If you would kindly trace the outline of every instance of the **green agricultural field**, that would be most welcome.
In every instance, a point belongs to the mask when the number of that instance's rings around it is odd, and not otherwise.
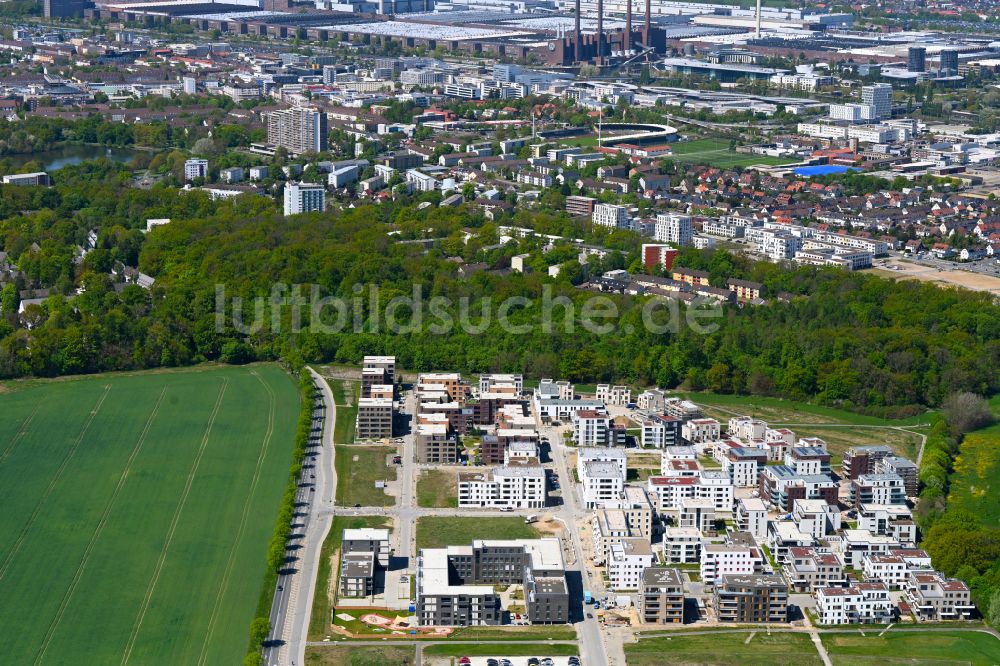
[[[353,506],[357,504],[364,506],[390,506],[393,502],[393,498],[375,486],[376,481],[391,481],[396,479],[397,473],[396,468],[387,463],[387,457],[396,453],[398,448],[389,446],[337,446],[335,453],[335,462],[337,477],[336,497],[339,505]],[[338,409],[338,421],[341,414]]]
[[[1000,662],[1000,640],[987,633],[968,631],[929,631],[911,632],[891,631],[882,636],[875,632],[863,636],[857,633],[837,634],[822,634],[821,638],[835,666],[888,664],[914,666],[949,666],[953,665],[992,666]]]
[[[709,664],[719,666],[771,666],[775,664],[793,663],[799,666],[819,666],[822,662],[808,635],[804,633],[773,633],[769,635],[764,631],[758,631],[751,636],[750,632],[739,633],[706,632],[701,634],[681,636],[661,636],[641,639],[638,643],[624,646],[628,666],[658,666],[665,663],[684,664]]]
[[[0,390],[0,608],[0,624],[8,634],[6,663],[183,664],[236,664],[242,661],[266,569],[265,552],[287,479],[299,403],[297,384],[275,365],[256,365],[4,384]]]
[[[1000,526],[1000,461],[1000,424],[968,434],[964,437],[959,454],[955,460],[948,501],[949,509],[964,509],[981,517],[984,525],[995,527]]]
[[[524,523],[524,518],[516,516],[500,516],[487,518],[475,517],[448,517],[427,516],[418,518],[416,528],[416,548],[436,548],[452,545],[470,544],[475,539],[521,539],[540,538],[540,533],[532,526]]]

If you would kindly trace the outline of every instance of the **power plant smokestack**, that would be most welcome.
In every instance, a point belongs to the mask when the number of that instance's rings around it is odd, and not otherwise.
[[[581,20],[580,15],[581,9],[580,4],[580,0],[576,0],[575,5],[575,62],[581,62]]]
[[[603,0],[598,0],[598,5],[597,9],[598,13],[597,22],[598,22],[597,29],[597,60],[598,64],[603,65],[603,46],[604,42],[603,21]]]
[[[755,35],[758,40],[761,36],[761,0],[757,0],[756,7],[756,28]]]
[[[631,49],[632,37],[632,0],[627,0],[626,25],[626,33],[623,45],[623,50],[625,54],[630,53]]]
[[[651,26],[651,0],[646,0],[645,9],[645,32],[646,45],[648,48],[649,37],[649,33]]]

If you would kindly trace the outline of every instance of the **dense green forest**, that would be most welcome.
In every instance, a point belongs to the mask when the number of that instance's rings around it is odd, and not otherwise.
[[[270,198],[248,196],[213,202],[203,191],[182,192],[160,185],[147,190],[131,188],[129,172],[104,160],[60,171],[54,188],[4,187],[0,194],[0,247],[27,275],[19,283],[6,285],[0,299],[0,377],[43,376],[187,364],[210,360],[235,362],[282,357],[296,365],[306,361],[358,362],[364,354],[395,354],[402,366],[418,370],[509,371],[581,381],[626,381],[634,384],[807,398],[875,413],[905,413],[936,405],[958,389],[990,396],[999,389],[1000,313],[987,295],[828,269],[757,264],[722,251],[684,251],[681,264],[708,270],[717,286],[730,276],[763,281],[771,294],[786,292],[795,297],[764,306],[726,309],[715,332],[704,336],[683,325],[677,333],[652,333],[641,324],[643,297],[612,296],[620,314],[606,334],[564,329],[559,309],[549,330],[540,322],[543,286],[579,305],[594,294],[576,287],[586,277],[572,246],[557,244],[549,249],[533,238],[499,244],[496,226],[471,209],[429,206],[421,208],[412,199],[284,219]],[[269,324],[251,334],[239,333],[229,316],[217,327],[216,290],[220,284],[229,306],[233,297],[269,296],[275,283],[317,285],[321,295],[355,296],[354,285],[379,285],[381,301],[374,309],[365,301],[360,314],[361,329],[330,333],[309,330],[309,307],[301,308],[302,330],[292,331],[293,308],[282,305],[278,330]],[[508,319],[528,332],[504,331],[495,319],[474,334],[456,326],[443,333],[430,332],[430,320],[398,334],[375,326],[391,296],[411,294],[416,283],[425,297],[472,298],[471,317],[475,322],[479,298],[522,297],[532,302],[514,308]],[[605,237],[565,215],[520,210],[510,223],[602,243],[617,250],[585,267],[592,275],[614,268],[637,269],[639,237],[620,231]],[[500,270],[509,266],[510,256],[532,251],[534,266],[562,264],[564,271],[554,280],[543,269],[527,274],[487,270],[460,278],[458,258]],[[119,260],[157,278],[151,291],[133,285],[117,289],[109,272]],[[37,286],[58,291],[42,307],[30,306],[19,321],[17,292]],[[92,228],[100,229],[97,248],[80,259],[77,248]],[[172,218],[172,224],[142,234],[146,218]],[[399,242],[431,238],[432,244]]]

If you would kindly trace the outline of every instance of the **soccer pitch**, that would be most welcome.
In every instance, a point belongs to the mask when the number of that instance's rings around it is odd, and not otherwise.
[[[20,664],[242,664],[266,568],[265,554],[289,470],[299,401],[296,383],[275,365],[259,365],[2,384],[0,392],[0,624],[7,632],[5,662]]]

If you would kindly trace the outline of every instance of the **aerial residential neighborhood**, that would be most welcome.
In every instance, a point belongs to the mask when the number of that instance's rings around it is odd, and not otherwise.
[[[1000,664],[1000,6],[993,0],[755,0],[0,0],[0,548],[0,615],[10,664],[321,666],[546,666]]]

